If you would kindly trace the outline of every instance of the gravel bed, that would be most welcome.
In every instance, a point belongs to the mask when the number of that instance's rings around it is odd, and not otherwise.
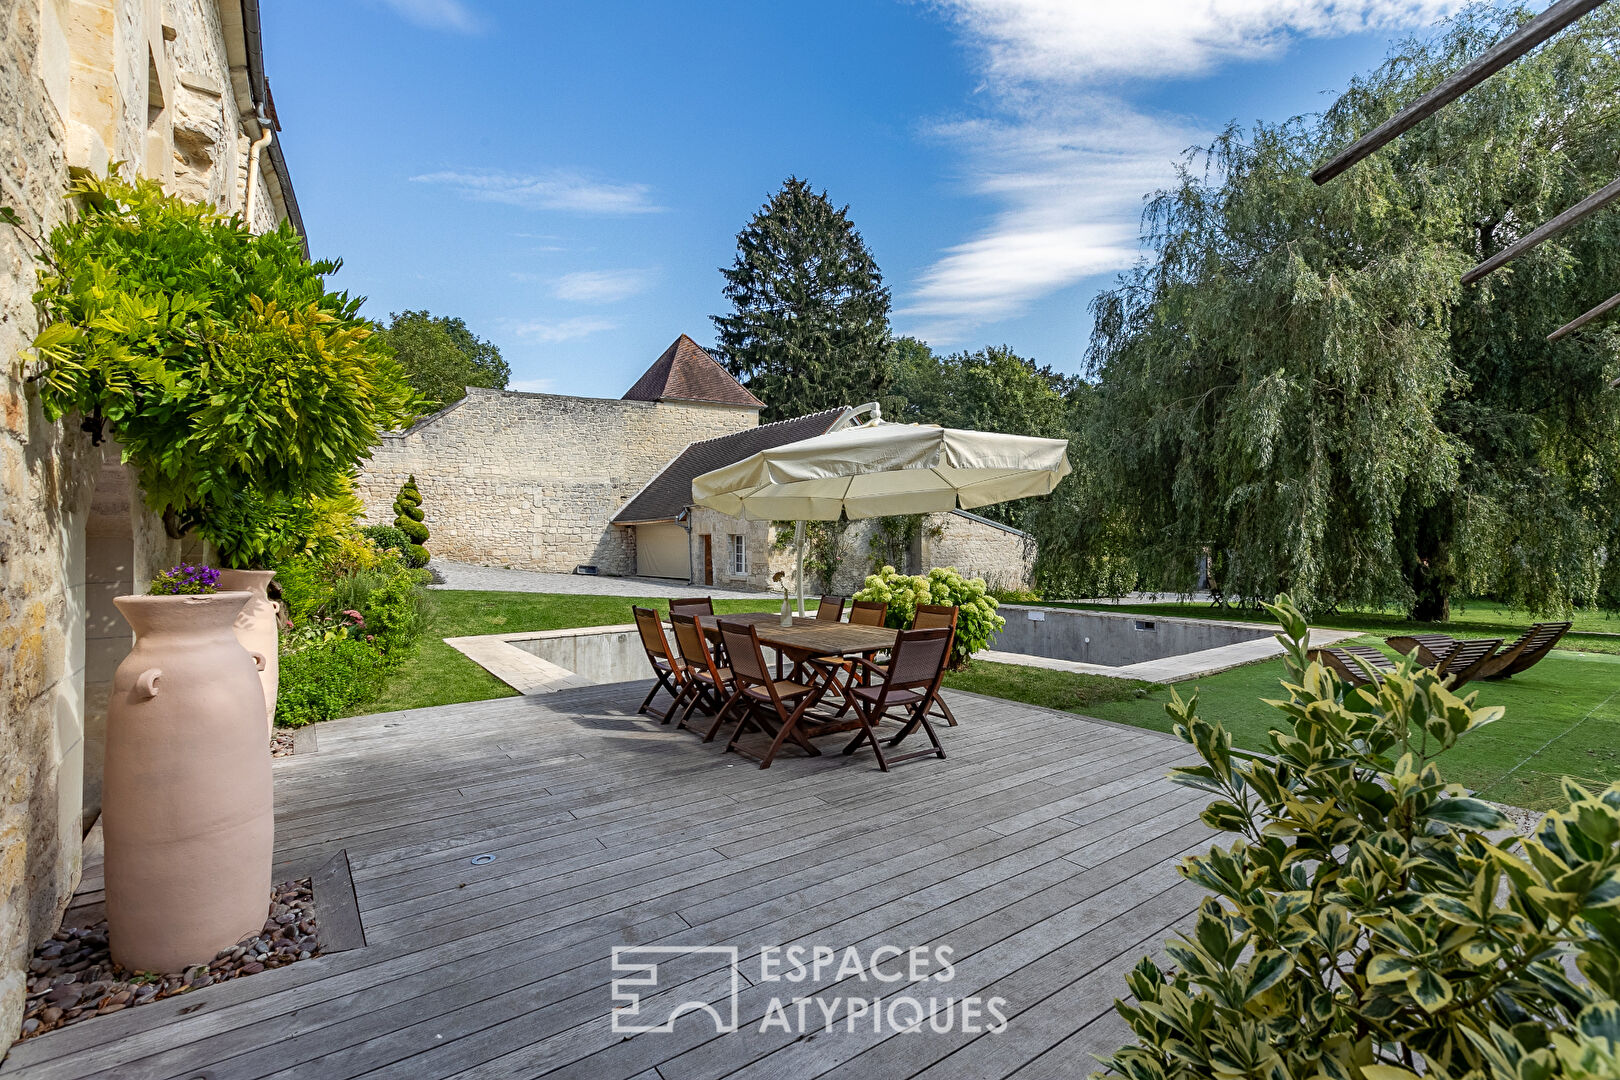
[[[271,742],[271,751],[273,757],[291,756],[294,752],[294,735],[292,730],[278,728],[273,731]]]
[[[319,955],[319,948],[310,879],[306,878],[273,887],[267,921],[262,932],[220,952],[212,962],[172,974],[130,973],[115,965],[110,957],[106,920],[87,927],[62,929],[36,950],[28,970],[28,991],[20,1038],[25,1039],[93,1017],[105,1015]]]

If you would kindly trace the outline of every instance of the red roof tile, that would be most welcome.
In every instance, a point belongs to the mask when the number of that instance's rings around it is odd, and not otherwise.
[[[689,336],[682,334],[635,383],[622,397],[626,400],[659,401],[667,400],[703,402],[761,409],[765,405],[745,388]]]

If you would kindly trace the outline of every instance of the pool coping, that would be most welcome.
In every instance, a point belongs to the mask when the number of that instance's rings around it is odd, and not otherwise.
[[[1183,681],[1282,656],[1285,650],[1273,635],[1268,637],[1121,666],[1107,666],[1027,654],[988,650],[975,653],[974,657],[993,662],[1164,684]],[[1331,645],[1362,636],[1359,632],[1311,628],[1309,632],[1309,645],[1313,648]],[[1252,627],[1256,624],[1234,624]]]

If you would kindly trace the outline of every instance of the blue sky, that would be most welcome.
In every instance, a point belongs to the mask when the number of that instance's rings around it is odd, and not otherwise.
[[[894,291],[896,333],[916,333],[944,352],[999,343],[1065,371],[1080,370],[1089,326],[1088,301],[1134,260],[1142,197],[1170,177],[1173,159],[1230,121],[1274,120],[1323,107],[1354,73],[1376,64],[1391,41],[1459,7],[1457,0],[827,0],[814,3],[499,2],[495,0],[281,0],[263,7],[267,64],[284,130],[281,137],[315,255],[344,258],[337,285],[368,297],[373,317],[413,307],[459,316],[500,346],[513,367],[513,388],[616,398],[679,332],[709,344],[737,231],[789,173],[806,177],[851,213]]]

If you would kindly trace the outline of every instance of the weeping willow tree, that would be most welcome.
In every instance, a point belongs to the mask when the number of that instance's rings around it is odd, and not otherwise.
[[[1321,116],[1227,132],[1185,161],[1175,186],[1152,199],[1143,221],[1151,257],[1095,302],[1090,368],[1098,386],[1086,429],[1097,484],[1119,527],[1114,542],[1130,552],[1150,586],[1189,588],[1202,561],[1221,594],[1244,603],[1287,590],[1310,610],[1395,602],[1423,618],[1445,618],[1451,596],[1463,587],[1551,611],[1596,599],[1620,534],[1616,478],[1620,454],[1613,331],[1547,346],[1544,334],[1620,287],[1614,218],[1582,227],[1476,288],[1457,284],[1463,270],[1614,177],[1620,154],[1617,12],[1603,10],[1324,188],[1308,180],[1309,169],[1504,35],[1529,13],[1478,8],[1458,16],[1436,38],[1405,43]]]

